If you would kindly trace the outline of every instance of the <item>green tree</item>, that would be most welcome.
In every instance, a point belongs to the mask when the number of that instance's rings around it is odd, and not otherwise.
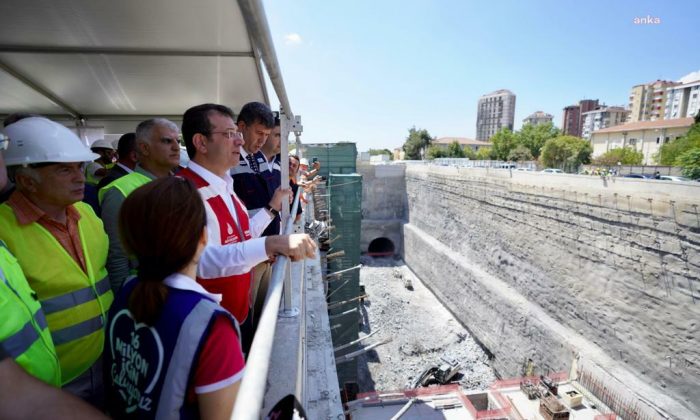
[[[421,160],[421,149],[427,149],[430,144],[431,144],[432,138],[426,129],[417,129],[415,126],[408,130],[410,131],[403,146],[403,149],[405,153],[405,159],[410,160]]]
[[[670,166],[674,165],[678,157],[688,151],[695,148],[700,147],[700,123],[698,121],[692,125],[687,134],[661,146],[658,153],[655,157],[656,161],[660,164]]]
[[[426,157],[431,160],[433,159],[440,158],[448,157],[448,153],[441,147],[434,145],[430,145],[432,146],[429,146],[426,153]]]
[[[547,140],[557,137],[561,134],[559,129],[557,129],[551,122],[537,125],[525,124],[520,131],[515,133],[517,144],[527,147],[534,158],[538,158],[540,156],[541,150]]]
[[[510,161],[528,161],[533,160],[533,156],[529,148],[521,144],[512,149],[509,154],[507,160]]]
[[[507,160],[510,153],[517,145],[517,138],[514,133],[507,128],[503,128],[496,133],[490,140],[492,144],[492,150],[491,154],[494,159],[503,160]]]
[[[467,147],[463,149],[464,157],[472,160],[477,159],[477,154],[471,147]]]
[[[551,167],[560,168],[572,173],[582,164],[590,162],[590,156],[592,152],[592,147],[590,143],[584,139],[572,136],[564,135],[548,140],[544,145],[542,149],[540,159],[545,167]]]
[[[700,147],[696,147],[685,152],[679,156],[675,162],[676,166],[681,166],[683,169],[683,174],[688,177],[692,179],[700,179]]]
[[[492,149],[489,147],[481,147],[477,150],[475,158],[477,160],[488,160],[492,159]]]
[[[447,153],[448,157],[457,158],[464,158],[465,154],[463,149],[459,143],[460,142],[454,141],[448,146],[447,151]]]
[[[387,155],[391,158],[389,159],[393,159],[393,155],[391,151],[387,149],[369,149],[369,152],[370,156],[381,155]]]
[[[597,165],[611,166],[615,166],[618,162],[625,165],[641,165],[644,157],[642,152],[632,147],[625,147],[623,148],[616,148],[610,150],[593,160],[593,163]]]

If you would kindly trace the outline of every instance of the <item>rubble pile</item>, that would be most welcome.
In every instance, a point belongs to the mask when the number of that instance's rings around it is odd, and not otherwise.
[[[454,379],[468,389],[484,389],[496,379],[486,354],[469,333],[448,311],[400,259],[363,257],[360,280],[369,296],[361,307],[361,336],[365,336],[376,330],[380,330],[365,341],[364,345],[391,338],[391,342],[380,346],[358,357],[358,372],[360,392],[379,390],[387,391],[403,389],[426,369],[443,364],[441,358],[455,359],[461,366]]]

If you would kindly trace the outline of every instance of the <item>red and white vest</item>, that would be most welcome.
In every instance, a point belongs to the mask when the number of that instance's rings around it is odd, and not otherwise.
[[[177,173],[177,175],[190,180],[195,184],[204,202],[207,215],[209,242],[224,245],[233,244],[252,239],[247,211],[244,205],[234,194],[232,198],[238,220],[241,225],[237,225],[226,204],[222,197],[211,188],[208,182],[189,168],[184,168]],[[243,323],[248,315],[250,303],[250,292],[252,281],[252,270],[247,273],[217,278],[203,278],[197,277],[197,281],[209,292],[222,295],[221,305],[231,313],[239,323]]]

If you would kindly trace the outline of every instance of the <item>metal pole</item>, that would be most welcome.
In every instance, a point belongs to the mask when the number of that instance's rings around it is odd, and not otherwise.
[[[279,315],[280,317],[287,318],[295,317],[299,315],[299,309],[292,306],[292,299],[291,270],[290,263],[285,272],[283,294],[283,308]],[[285,234],[291,234],[293,223],[293,218],[296,214],[302,189],[299,188],[295,196],[291,213],[287,219],[287,223],[285,227]],[[283,208],[288,207],[283,204]]]

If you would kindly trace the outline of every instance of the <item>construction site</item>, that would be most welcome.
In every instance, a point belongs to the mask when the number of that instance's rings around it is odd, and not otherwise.
[[[329,323],[340,391],[346,417],[356,419],[405,418],[621,418],[626,419],[697,418],[700,389],[697,321],[700,317],[698,281],[700,185],[651,185],[624,179],[591,179],[570,175],[554,176],[485,168],[455,168],[427,164],[357,165],[356,172],[334,175],[333,158],[328,159],[328,188],[319,190],[314,195],[315,217],[330,226],[321,240]],[[316,149],[350,148],[349,144],[310,145],[306,155],[313,157]]]

